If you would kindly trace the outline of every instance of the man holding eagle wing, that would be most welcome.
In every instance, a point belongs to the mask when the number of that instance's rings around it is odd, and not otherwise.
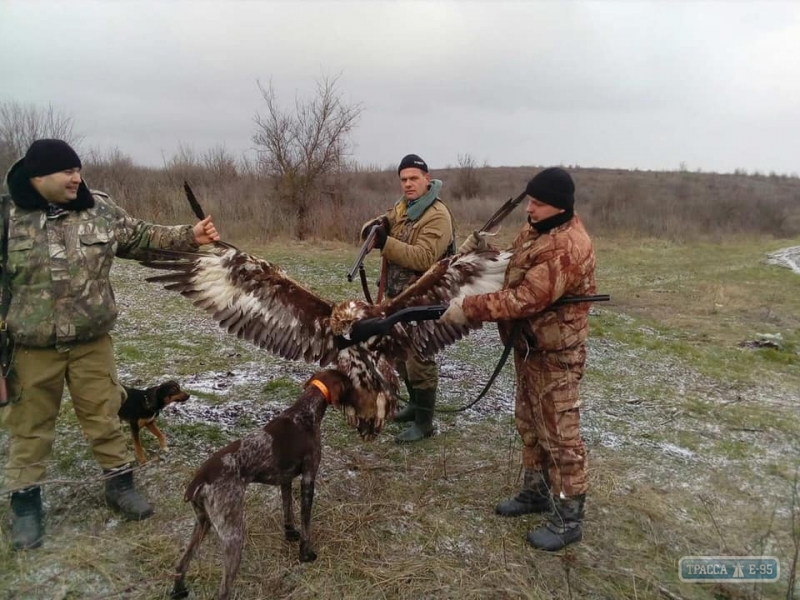
[[[528,221],[511,246],[512,256],[508,265],[502,289],[490,293],[456,298],[438,322],[455,327],[462,327],[486,321],[496,321],[503,344],[513,345],[517,388],[515,402],[516,425],[523,442],[524,483],[520,494],[496,505],[496,513],[505,516],[552,512],[548,522],[527,534],[527,541],[536,548],[553,552],[581,539],[584,502],[587,489],[587,456],[580,432],[579,383],[584,373],[589,306],[588,302],[558,303],[563,298],[588,296],[595,293],[595,256],[592,242],[574,208],[574,182],[565,170],[556,167],[542,170],[526,185]],[[473,233],[461,246],[460,251],[468,252],[486,248],[485,237]]]

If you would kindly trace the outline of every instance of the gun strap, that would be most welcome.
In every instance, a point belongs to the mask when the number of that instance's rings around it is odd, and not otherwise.
[[[377,295],[377,304],[381,304],[383,300],[384,295],[387,282],[387,271],[388,267],[386,258],[381,258],[381,269],[380,273],[378,290]]]
[[[7,267],[8,257],[8,247],[9,227],[10,203],[11,199],[9,195],[2,195],[2,213],[3,225],[2,244],[0,247],[1,256],[0,257],[0,269],[2,269],[0,276],[0,307],[0,326],[4,327],[11,301],[10,281]]]
[[[370,292],[365,267],[361,263],[358,268],[359,276],[360,280],[365,297],[365,298],[371,306],[373,302]]]
[[[434,413],[451,413],[462,412],[472,407],[480,401],[486,395],[504,366],[512,350],[520,328],[514,328],[499,360],[491,376],[478,396],[472,401],[465,405],[455,409],[434,409]]]

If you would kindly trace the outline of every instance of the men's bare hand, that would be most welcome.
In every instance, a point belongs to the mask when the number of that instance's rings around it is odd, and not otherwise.
[[[195,241],[198,245],[208,244],[220,240],[220,237],[212,221],[211,215],[208,216],[194,225],[193,230]]]

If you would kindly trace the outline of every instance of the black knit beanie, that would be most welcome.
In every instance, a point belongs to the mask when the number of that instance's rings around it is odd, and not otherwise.
[[[27,178],[39,177],[75,168],[81,168],[82,164],[77,154],[69,144],[62,140],[54,139],[40,139],[33,142],[26,153],[23,164]]]
[[[526,193],[535,199],[555,207],[570,211],[574,208],[574,194],[575,188],[573,180],[567,171],[558,167],[551,167],[540,172],[530,180],[526,188]]]
[[[403,169],[410,168],[417,168],[421,170],[426,173],[428,173],[428,166],[422,158],[415,154],[409,154],[403,157],[398,168],[398,175]]]

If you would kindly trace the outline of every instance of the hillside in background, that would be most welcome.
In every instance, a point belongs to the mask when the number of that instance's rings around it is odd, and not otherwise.
[[[593,235],[652,237],[673,240],[713,240],[732,235],[791,237],[800,234],[800,177],[738,173],[728,174],[583,168],[567,166],[577,185],[577,208]],[[139,167],[117,152],[105,157],[89,157],[84,167],[84,176],[90,187],[106,191],[122,206],[139,218],[167,224],[194,220],[182,191],[183,180],[190,181],[207,213],[213,214],[223,233],[228,239],[261,242],[280,237],[295,237],[300,209],[282,197],[282,182],[260,174],[252,165],[241,165],[226,155],[200,158],[190,152],[173,158],[160,169]],[[356,166],[328,176],[304,197],[303,215],[310,238],[356,242],[360,224],[389,207],[400,196],[396,171]],[[432,176],[444,180],[442,195],[456,217],[460,238],[484,222],[503,201],[522,192],[527,181],[543,167],[479,167],[469,164],[464,167],[432,170]],[[514,231],[525,217],[521,208],[505,224],[506,231]]]

